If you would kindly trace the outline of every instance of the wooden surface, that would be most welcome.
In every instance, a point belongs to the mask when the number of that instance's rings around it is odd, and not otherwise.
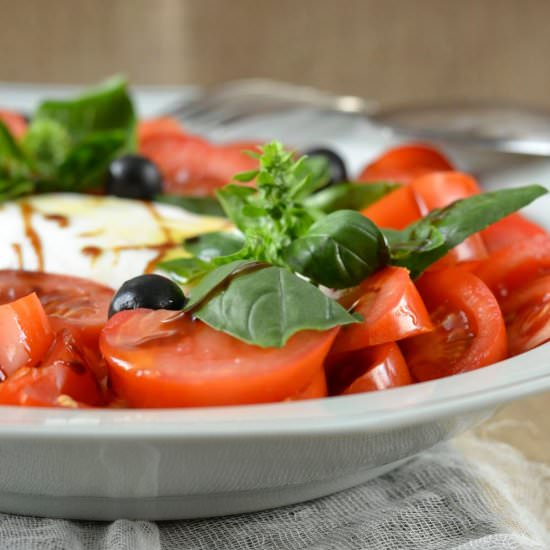
[[[539,0],[413,0],[278,0],[274,2],[249,0],[28,0],[0,0],[0,81],[91,83],[113,73],[124,72],[135,83],[148,84],[211,83],[239,77],[265,76],[318,86],[339,92],[357,94],[387,102],[465,98],[511,99],[550,107],[550,63],[547,58],[550,47],[550,3]],[[550,393],[506,406],[491,422],[499,422],[498,437],[521,448],[529,457],[550,463]]]

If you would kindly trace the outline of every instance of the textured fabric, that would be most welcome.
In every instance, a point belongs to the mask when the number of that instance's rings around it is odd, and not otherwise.
[[[306,503],[259,513],[214,519],[164,522],[157,523],[121,520],[111,523],[78,522],[0,515],[0,549],[5,550],[170,550],[175,549],[196,550],[217,549],[254,550],[258,549],[311,550],[400,549],[509,550],[514,549],[541,550],[550,547],[550,536],[545,526],[550,508],[550,467],[529,462],[516,450],[502,443],[483,440],[469,436],[459,439],[459,445],[474,460],[466,460],[463,454],[449,444],[418,456],[402,467],[384,476],[347,491]]]

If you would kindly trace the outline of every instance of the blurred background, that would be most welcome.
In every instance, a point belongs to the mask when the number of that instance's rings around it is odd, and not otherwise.
[[[125,73],[134,84],[208,84],[241,77],[267,76],[395,103],[412,100],[480,98],[516,100],[550,108],[550,64],[544,60],[550,49],[550,2],[539,0],[383,0],[278,0],[274,2],[251,0],[53,0],[0,0],[0,82],[91,83],[113,73]]]

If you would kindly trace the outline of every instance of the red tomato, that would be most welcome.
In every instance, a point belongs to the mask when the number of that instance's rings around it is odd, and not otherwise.
[[[521,241],[495,252],[476,269],[475,274],[485,282],[499,300],[510,294],[516,289],[525,285],[530,281],[540,276],[550,272],[550,234],[541,234],[527,240]]]
[[[476,369],[506,358],[507,342],[504,321],[497,301],[487,286],[478,278],[465,270],[451,268],[425,273],[417,282],[420,293],[430,312],[435,331],[411,338],[400,343],[410,370],[416,380],[423,381],[452,375]]]
[[[357,180],[366,182],[381,181],[388,181],[407,184],[416,177],[429,172],[453,170],[453,167],[446,157],[436,149],[428,145],[420,144],[410,144],[392,148],[383,154],[376,160],[364,168]]]
[[[413,192],[408,185],[395,190],[361,211],[361,213],[370,219],[379,227],[389,228],[401,230],[417,220],[421,217]]]
[[[39,366],[32,368],[22,368],[18,370],[0,385],[0,404],[7,405],[40,406],[60,406],[77,407],[82,404],[94,406],[102,403],[102,395],[98,384],[89,367],[90,358],[84,346],[78,341],[70,330],[63,330],[57,334],[53,344]]]
[[[22,137],[25,133],[27,128],[27,123],[24,117],[12,111],[4,110],[0,109],[0,120],[6,125],[8,129],[14,137],[18,139]]]
[[[394,343],[388,343],[351,352],[346,352],[339,354],[331,354],[327,359],[331,394],[352,394],[385,389],[407,385],[413,382],[406,363],[398,346]]]
[[[149,137],[160,134],[174,133],[183,135],[185,132],[183,126],[175,119],[168,117],[158,117],[139,121],[137,129],[138,141],[139,146],[140,144]]]
[[[446,171],[448,172],[432,172],[413,180],[410,185],[416,200],[421,216],[424,216],[434,209],[444,207],[457,200],[469,197],[480,193],[480,189],[476,181],[469,175],[458,172]],[[488,254],[483,240],[480,234],[474,234],[457,246],[438,262],[439,266],[465,261],[475,261],[485,259]]]
[[[501,301],[501,307],[505,317],[508,335],[510,355],[516,355],[540,345],[550,340],[550,274],[536,279],[518,289],[511,295]]]
[[[51,274],[47,273],[18,270],[0,270],[0,304],[5,303],[29,294],[35,292],[56,329],[68,325],[78,330],[85,344],[91,347],[97,346],[100,331],[107,320],[108,309],[113,295],[112,289],[82,278]]]
[[[212,196],[217,189],[230,182],[236,173],[252,170],[258,167],[258,161],[242,152],[257,144],[244,143],[221,146],[215,146],[198,137],[171,133],[152,135],[142,141],[140,148],[140,153],[151,159],[159,168],[165,180],[165,193],[195,196]]]
[[[297,401],[302,400],[322,398],[328,396],[326,377],[323,369],[319,369],[312,382],[303,390],[295,396],[287,399],[290,401]]]
[[[108,364],[114,392],[134,407],[157,407],[208,406],[257,403],[281,401],[296,396],[314,380],[333,341],[337,331],[303,331],[293,336],[282,349],[264,348],[247,344],[179,312],[137,309],[132,311],[123,311],[113,316],[102,331],[100,346]]]
[[[0,306],[0,382],[7,376],[12,374],[21,367],[34,367],[43,357],[47,351],[53,339],[53,332],[45,312],[36,295],[32,294]]]
[[[353,309],[363,317],[363,323],[343,326],[334,343],[333,352],[337,353],[355,350],[384,343],[391,342],[426,332],[432,329],[430,318],[422,300],[406,269],[398,267],[387,267],[364,281],[357,289],[357,293],[360,297]]]
[[[507,247],[513,244],[518,244],[533,238],[538,235],[549,235],[544,229],[535,223],[528,220],[518,213],[514,213],[497,222],[481,232],[484,242],[489,253],[491,253]]]

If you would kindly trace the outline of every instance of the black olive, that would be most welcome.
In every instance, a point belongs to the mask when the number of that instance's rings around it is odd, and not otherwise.
[[[106,189],[108,194],[120,197],[149,200],[158,194],[162,192],[162,176],[156,165],[144,157],[137,155],[126,155],[112,161],[109,167],[107,176]]]
[[[179,310],[185,306],[186,298],[180,287],[170,279],[156,274],[145,274],[133,278],[123,283],[112,299],[109,309],[109,318],[120,311],[139,308]]]
[[[346,166],[342,158],[335,152],[327,148],[313,148],[303,153],[309,157],[321,157],[326,159],[329,163],[330,179],[326,186],[334,184],[348,181],[348,176]]]

